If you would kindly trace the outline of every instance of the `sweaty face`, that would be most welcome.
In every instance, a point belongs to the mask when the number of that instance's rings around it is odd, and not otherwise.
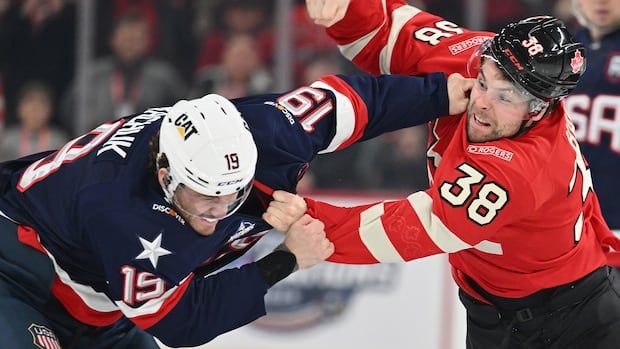
[[[485,142],[497,140],[501,138],[514,136],[520,130],[522,123],[528,116],[529,100],[511,81],[506,79],[495,62],[487,59],[482,61],[477,80],[471,93],[467,116],[467,132],[468,140],[472,142]]]
[[[603,34],[611,32],[620,25],[620,0],[578,0],[578,7],[587,21],[588,21],[590,26],[595,28]]]

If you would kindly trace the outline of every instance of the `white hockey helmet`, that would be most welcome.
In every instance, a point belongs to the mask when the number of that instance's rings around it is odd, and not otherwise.
[[[235,106],[227,99],[219,95],[211,94],[198,99],[180,101],[170,108],[162,123],[160,131],[158,160],[165,153],[169,166],[170,177],[166,179],[164,190],[167,201],[173,204],[183,213],[212,221],[228,217],[238,209],[248,196],[252,186],[257,160],[257,149],[247,124]],[[233,198],[223,202],[217,197],[238,194]]]

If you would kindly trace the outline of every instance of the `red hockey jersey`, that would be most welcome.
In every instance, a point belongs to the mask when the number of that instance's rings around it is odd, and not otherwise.
[[[465,280],[463,272],[491,294],[512,298],[523,297],[543,289],[574,281],[606,263],[605,251],[609,246],[620,247],[602,217],[588,167],[580,152],[572,123],[560,105],[551,115],[547,115],[529,131],[515,138],[482,143],[470,143],[466,136],[466,114],[442,118],[430,123],[428,150],[430,189],[412,194],[406,199],[347,208],[342,208],[308,200],[310,213],[324,222],[329,239],[335,243],[336,250],[330,261],[343,263],[401,262],[441,253],[450,253],[449,258],[457,284],[472,295],[477,295]],[[467,76],[467,63],[472,53],[491,33],[470,31],[399,1],[359,1],[353,0],[344,19],[328,29],[328,33],[337,41],[344,55],[366,71],[373,73],[398,73],[414,75],[440,70],[447,74],[458,72]]]

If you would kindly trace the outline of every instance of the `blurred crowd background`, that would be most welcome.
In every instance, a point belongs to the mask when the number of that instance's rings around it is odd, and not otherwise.
[[[340,73],[360,73],[341,57],[334,43],[308,18],[303,0],[0,0],[0,161],[44,150],[58,148],[68,140],[100,123],[152,107],[172,105],[178,99],[196,98],[210,92],[231,98],[260,93],[275,92],[310,83],[322,75]],[[417,127],[389,134],[339,153],[322,156],[313,163],[301,184],[300,191],[341,190],[371,190],[407,193],[426,187],[425,151],[426,127]],[[423,0],[410,3],[469,28],[495,31],[508,22],[532,15],[553,14],[573,26],[577,23],[571,16],[570,0]]]

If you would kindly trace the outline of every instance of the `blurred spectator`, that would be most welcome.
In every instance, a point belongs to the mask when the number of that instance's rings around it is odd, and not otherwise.
[[[129,13],[119,18],[112,35],[111,44],[113,51],[113,55],[94,62],[93,68],[88,77],[88,93],[87,97],[89,114],[85,116],[92,127],[103,122],[144,110],[153,106],[166,106],[171,104],[175,101],[186,96],[186,86],[176,71],[167,63],[154,59],[148,55],[148,40],[149,36],[148,27],[143,17],[137,14]],[[63,106],[63,119],[72,121],[74,116],[75,92],[75,85],[65,99]]]
[[[214,28],[206,34],[201,43],[197,63],[197,71],[203,71],[210,66],[217,65],[222,61],[223,57],[224,48],[232,38],[241,35],[248,35],[254,37],[256,44],[258,54],[263,62],[270,64],[273,50],[273,35],[269,25],[270,23],[267,15],[269,8],[269,2],[265,0],[230,0],[228,1],[222,1],[217,5],[213,7],[213,14],[218,14],[214,20],[215,24]]]
[[[330,65],[337,67],[337,71],[342,71],[345,66],[348,74],[351,69],[352,65],[348,60],[343,59],[337,47],[331,39],[326,34],[324,28],[315,24],[309,17],[306,8],[305,1],[299,1],[293,9],[291,16],[293,35],[294,54],[295,84],[302,84],[307,83],[308,79],[304,76],[308,71],[307,67],[312,64],[314,69],[321,68],[325,68]]]
[[[245,34],[240,34],[230,38],[224,48],[221,64],[208,66],[197,73],[197,81],[192,93],[193,96],[198,97],[208,93],[216,93],[228,98],[234,98],[243,97],[247,95],[264,93],[269,92],[272,86],[272,79],[262,62],[253,37]]]
[[[327,75],[334,74],[338,74],[342,73],[342,69],[339,63],[340,61],[334,57],[329,56],[327,57],[319,57],[312,60],[306,64],[302,73],[302,85],[308,85],[312,83],[322,77]]]
[[[0,161],[7,160],[46,150],[57,149],[67,142],[67,137],[65,132],[50,125],[50,118],[53,113],[52,94],[50,88],[43,84],[38,82],[31,82],[24,85],[18,98],[17,111],[17,116],[20,123],[16,126],[11,126],[7,128],[0,142]]]
[[[574,0],[557,0],[554,5],[551,14],[564,22],[571,30],[573,33],[579,25],[573,13],[573,4],[572,4]]]
[[[6,100],[7,124],[16,123],[16,116],[17,93],[26,81],[37,80],[46,83],[55,91],[65,91],[73,76],[74,66],[76,25],[76,14],[74,1],[57,0],[37,0],[9,1],[5,0],[0,2],[0,72],[3,76],[4,88]],[[59,104],[55,94],[53,102],[55,109]]]
[[[95,2],[96,6],[97,20],[95,24],[96,28],[96,37],[101,38],[95,42],[95,57],[107,56],[110,52],[109,43],[106,39],[111,35],[116,20],[128,14],[139,13],[147,23],[149,35],[147,49],[148,54],[163,60],[171,64],[182,73],[184,80],[190,81],[195,66],[196,44],[192,23],[194,15],[193,6],[194,0],[111,0]]]

